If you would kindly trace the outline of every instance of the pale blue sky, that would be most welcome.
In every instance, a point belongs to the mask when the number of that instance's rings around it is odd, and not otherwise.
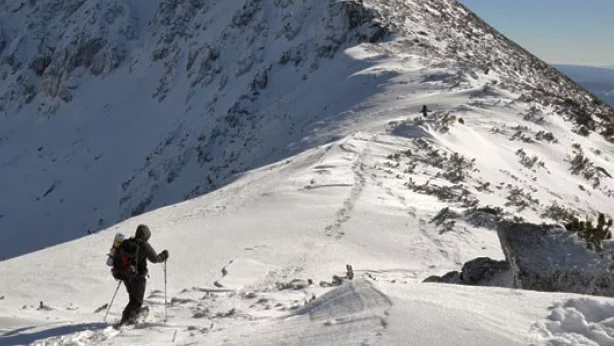
[[[459,0],[495,28],[540,58],[550,63],[563,63],[589,65],[614,65],[614,0]]]

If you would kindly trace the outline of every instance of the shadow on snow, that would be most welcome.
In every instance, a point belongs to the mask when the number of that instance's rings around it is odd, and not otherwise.
[[[67,335],[87,330],[101,330],[110,327],[108,323],[97,322],[95,323],[87,323],[64,325],[49,329],[42,330],[31,333],[22,333],[29,330],[41,327],[39,326],[35,326],[19,328],[0,335],[0,345],[7,346],[12,346],[30,344],[38,340]]]

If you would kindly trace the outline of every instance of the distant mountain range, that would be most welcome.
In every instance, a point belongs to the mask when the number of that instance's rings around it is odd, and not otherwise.
[[[555,67],[601,99],[610,105],[614,107],[614,66],[595,67],[578,65],[574,65],[554,64]]]

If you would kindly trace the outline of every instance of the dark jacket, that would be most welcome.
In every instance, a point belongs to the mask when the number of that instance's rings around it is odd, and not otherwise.
[[[134,238],[140,243],[139,250],[137,260],[137,271],[140,276],[146,276],[148,273],[147,264],[147,260],[153,263],[157,263],[164,262],[164,258],[160,255],[156,253],[152,246],[146,241],[139,238]]]

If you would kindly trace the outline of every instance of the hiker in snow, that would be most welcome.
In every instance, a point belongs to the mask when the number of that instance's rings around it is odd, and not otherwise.
[[[424,117],[426,118],[428,116],[428,112],[431,111],[426,107],[428,106],[424,105],[423,106],[420,112],[421,112]]]
[[[163,250],[161,253],[157,254],[148,241],[151,236],[151,232],[148,226],[141,224],[136,229],[135,237],[123,241],[121,247],[127,255],[117,257],[129,257],[131,253],[135,260],[133,264],[126,266],[133,269],[124,269],[121,264],[114,266],[113,271],[113,276],[117,279],[123,281],[129,295],[129,302],[124,309],[120,325],[134,323],[142,309],[143,300],[146,286],[146,277],[148,277],[147,260],[153,263],[158,263],[165,262],[169,256],[168,250]],[[133,261],[124,259],[124,263]]]

